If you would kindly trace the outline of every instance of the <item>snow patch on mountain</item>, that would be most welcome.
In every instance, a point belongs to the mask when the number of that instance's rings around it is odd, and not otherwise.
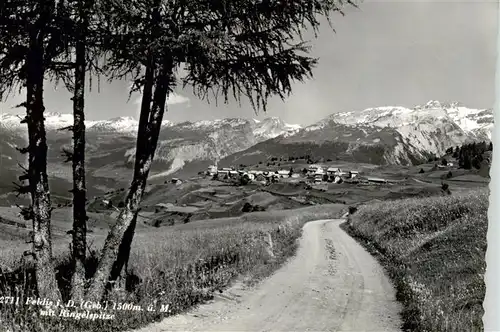
[[[406,144],[411,142],[413,152],[425,151],[441,155],[448,147],[459,145],[471,140],[491,140],[491,130],[493,126],[493,114],[491,110],[467,108],[458,103],[442,103],[438,101],[432,100],[424,105],[414,107],[413,109],[399,106],[389,106],[370,108],[358,111],[336,113],[313,125],[306,128],[306,131],[322,130],[330,121],[349,126],[388,127],[396,129],[402,136]]]
[[[22,124],[19,122],[23,119],[22,118],[21,116],[14,115],[6,113],[1,113],[0,116],[0,129],[4,132],[12,132],[16,131],[21,128]],[[24,125],[23,128],[26,129],[26,125]]]
[[[190,122],[174,123],[168,120],[162,121],[162,130],[155,155],[155,161],[160,161],[167,169],[163,170],[163,174],[170,174],[182,168],[189,162],[200,160],[210,160],[217,161],[231,154],[244,150],[257,143],[282,135],[289,135],[295,133],[301,126],[288,124],[276,117],[256,121],[251,119],[231,118]],[[116,138],[117,145],[122,142],[123,136],[136,137],[138,129],[138,122],[134,117],[125,116],[104,120],[85,120],[87,133],[103,133],[108,134],[104,140],[109,143]],[[45,123],[48,134],[57,134],[59,129],[73,125],[73,114],[65,114],[45,112]],[[28,132],[26,126],[20,123],[22,116],[6,114],[0,114],[0,129],[7,128],[18,136],[24,135]],[[135,158],[135,147],[126,140],[129,145],[125,148],[124,159],[129,163],[133,163]],[[97,143],[90,140],[86,143],[89,147],[93,143],[99,145],[99,137]],[[102,154],[106,155],[106,151],[102,150]]]
[[[276,137],[280,135],[287,135],[292,134],[301,129],[301,125],[288,124],[276,117],[272,117],[261,120],[252,119],[254,121],[238,118],[231,118],[211,120],[205,120],[193,122],[174,123],[168,120],[162,120],[162,127],[177,127],[183,130],[193,130],[216,131],[222,128],[230,128],[236,130],[243,126],[248,126],[252,128],[256,140],[260,141]],[[85,123],[87,131],[92,132],[101,132],[120,133],[130,135],[136,135],[138,128],[138,121],[132,117],[128,116],[123,116],[105,120],[86,120]],[[56,130],[73,125],[73,115],[69,113],[65,114],[50,112],[44,112],[46,130]],[[11,131],[21,131],[26,130],[26,126],[20,123],[23,117],[6,113],[0,114],[0,128]]]
[[[133,118],[134,117],[118,117],[107,120],[87,121],[86,124],[87,130],[92,131],[113,132],[126,133],[132,133],[137,131],[138,125],[138,121]]]
[[[278,117],[270,117],[258,122],[257,121],[253,132],[255,136],[257,141],[262,141],[280,136],[282,135],[287,136],[292,135],[302,128],[300,125],[287,124]]]

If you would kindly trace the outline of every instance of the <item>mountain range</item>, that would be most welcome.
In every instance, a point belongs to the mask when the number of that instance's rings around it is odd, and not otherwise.
[[[404,165],[421,163],[434,155],[443,155],[447,148],[471,141],[490,141],[493,124],[493,113],[491,109],[475,109],[466,107],[458,103],[442,103],[432,100],[427,103],[410,108],[398,106],[385,106],[355,111],[335,113],[314,124],[303,128],[292,135],[276,137],[229,156],[224,160],[222,164],[247,164],[257,160],[263,162],[271,156],[294,157],[309,155],[313,159],[333,159],[378,164],[400,164]]]
[[[270,117],[263,120],[232,118],[208,121],[174,123],[169,121],[163,121],[151,177],[173,176],[178,172],[195,174],[214,162],[223,165],[249,165],[278,156],[286,157],[308,155],[316,159],[342,160],[378,164],[418,164],[432,155],[442,155],[449,146],[460,145],[468,141],[490,140],[493,126],[493,113],[491,109],[479,109],[469,108],[457,103],[443,103],[432,100],[425,104],[409,108],[398,106],[385,106],[345,112],[337,112],[312,125],[306,126],[288,124],[276,117]],[[121,117],[107,120],[86,121],[87,135],[87,179],[93,178],[103,190],[119,183],[127,183],[130,179],[135,153],[135,139],[138,123],[133,117]],[[71,146],[70,132],[57,130],[72,124],[72,115],[45,112],[49,151],[50,176],[67,180],[71,178],[71,165],[64,164],[60,149]],[[21,124],[19,115],[0,114],[0,176],[9,172],[19,173],[18,163],[23,162],[22,157],[14,147],[25,145],[26,126]]]

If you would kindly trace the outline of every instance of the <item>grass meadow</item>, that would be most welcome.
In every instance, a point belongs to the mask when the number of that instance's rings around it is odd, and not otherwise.
[[[484,272],[486,267],[485,256],[488,241],[486,237],[488,222],[487,212],[489,203],[489,193],[487,188],[449,196],[437,196],[425,198],[412,198],[359,206],[357,211],[350,215],[347,222],[342,227],[357,238],[378,258],[388,271],[396,287],[397,299],[403,303],[404,308],[402,313],[405,329],[412,331],[482,331],[483,301],[485,294]]]
[[[329,204],[291,210],[249,213],[240,217],[199,221],[172,227],[140,231],[135,237],[126,277],[121,280],[118,287],[110,295],[111,301],[140,305],[144,310],[153,303],[154,311],[137,311],[135,307],[131,310],[111,312],[116,315],[113,320],[95,320],[52,317],[41,316],[39,310],[32,306],[0,305],[0,314],[1,326],[9,331],[60,331],[64,330],[81,331],[117,331],[137,328],[171,315],[180,313],[200,303],[213,299],[213,292],[221,292],[237,279],[241,279],[246,283],[251,284],[268,276],[296,252],[297,240],[301,234],[302,227],[306,222],[319,219],[337,218],[343,215],[347,210],[345,205]],[[0,279],[1,295],[21,296],[21,303],[24,297],[29,296],[30,270],[21,270],[21,279],[14,283]],[[64,250],[62,246],[55,246],[55,255],[59,269],[59,280],[63,295],[66,296],[69,265],[68,250]],[[17,255],[10,255],[5,252],[0,257],[1,266],[7,266],[13,269],[21,265]],[[88,260],[87,272],[90,277],[95,269],[98,252],[93,251]],[[170,312],[159,312],[162,305],[169,305]],[[102,247],[102,242],[96,242],[96,248]]]

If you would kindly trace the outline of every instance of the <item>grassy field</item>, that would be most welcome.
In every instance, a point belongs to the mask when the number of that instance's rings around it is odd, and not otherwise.
[[[193,222],[172,227],[139,232],[134,240],[127,277],[118,289],[111,294],[111,299],[117,302],[126,302],[146,308],[156,300],[153,308],[157,309],[164,305],[169,305],[170,313],[139,311],[114,311],[115,316],[114,320],[98,320],[94,321],[43,317],[32,307],[3,306],[0,310],[3,327],[8,327],[7,323],[21,327],[20,331],[60,331],[68,329],[75,331],[116,331],[139,327],[167,316],[182,312],[197,304],[213,298],[213,292],[221,291],[237,278],[242,278],[244,282],[251,284],[269,275],[294,254],[303,224],[312,220],[341,217],[346,211],[345,205],[330,204],[290,210],[251,213],[238,217]],[[67,259],[65,250],[57,250],[56,255],[60,268],[60,279],[64,280],[67,269]],[[0,263],[4,266],[15,268],[18,263],[17,256],[1,254]],[[14,285],[10,294],[23,297],[26,290],[22,285]],[[95,260],[90,256],[88,270],[95,268]],[[4,288],[2,296],[10,292]]]
[[[360,206],[343,226],[372,252],[376,255],[387,269],[396,286],[398,300],[404,304],[403,316],[405,327],[412,331],[482,331],[483,300],[485,295],[485,286],[483,278],[485,271],[486,234],[488,224],[487,211],[489,203],[487,189],[478,189],[467,193],[441,197],[417,198],[389,201]]]
[[[180,185],[161,182],[148,186],[141,213],[145,216],[138,222],[127,278],[122,291],[112,295],[115,300],[148,305],[151,299],[159,299],[157,305],[170,304],[171,314],[179,313],[196,304],[211,298],[214,291],[225,288],[233,279],[244,276],[248,282],[253,282],[271,273],[293,254],[301,226],[309,220],[338,217],[349,205],[360,206],[360,211],[352,216],[352,225],[357,235],[369,240],[373,248],[381,252],[397,281],[400,298],[406,305],[405,315],[408,326],[432,331],[434,327],[445,326],[439,315],[432,327],[421,325],[435,315],[437,304],[430,305],[421,299],[416,287],[421,284],[437,294],[442,290],[470,281],[459,279],[467,275],[452,275],[463,266],[454,266],[454,257],[466,257],[477,265],[484,261],[484,252],[478,252],[480,259],[469,257],[468,247],[459,247],[463,240],[473,248],[473,239],[485,246],[485,235],[477,232],[486,232],[486,200],[482,206],[484,214],[484,225],[468,212],[461,218],[455,218],[449,223],[433,225],[445,217],[432,215],[436,211],[445,211],[453,206],[460,211],[461,200],[466,201],[465,207],[477,203],[477,198],[468,199],[467,193],[488,186],[487,181],[477,181],[472,171],[452,170],[453,178],[441,179],[449,171],[433,170],[430,163],[421,174],[420,167],[371,167],[353,164],[334,164],[347,169],[358,169],[366,175],[386,178],[394,182],[386,184],[325,184],[324,189],[308,188],[303,184],[284,181],[268,186],[255,185],[237,186],[201,178],[185,181]],[[14,269],[20,264],[19,256],[32,245],[25,243],[32,225],[17,216],[19,208],[12,208],[8,202],[0,210],[0,216],[8,220],[26,223],[27,228],[17,228],[7,222],[0,222],[0,268]],[[90,218],[88,240],[97,252],[102,246],[110,226],[115,222],[114,210],[103,207],[102,199],[112,200],[114,207],[122,200],[126,187],[103,192],[90,201],[88,208]],[[149,312],[117,312],[114,320],[110,322],[97,321],[89,325],[85,321],[70,320],[71,326],[77,324],[80,331],[95,330],[111,331],[143,325],[162,318],[167,313]],[[71,228],[72,208],[67,205],[55,209],[52,216],[54,253],[61,267],[61,279],[67,274],[67,254],[71,236],[66,233]],[[475,306],[465,301],[462,309],[448,309],[443,305],[443,314],[455,319],[453,311],[460,310],[462,320],[472,319],[465,326],[479,326],[481,314]],[[17,311],[18,325],[42,321],[25,310],[23,315]],[[246,202],[267,209],[262,212],[243,213],[242,209]],[[445,285],[428,286],[440,275],[453,278]],[[442,181],[449,183],[452,195],[448,196],[441,188]],[[8,321],[13,312],[3,307],[2,321]],[[57,323],[59,327],[69,326],[68,321],[52,320],[47,324]],[[88,266],[89,276],[95,267],[95,259],[90,258]],[[438,261],[425,250],[437,251]],[[161,220],[160,226],[154,228],[152,221]],[[158,203],[169,205],[168,209],[158,208]],[[5,292],[0,275],[0,293]],[[431,199],[423,200],[418,197],[433,195]],[[303,208],[295,209],[306,204],[318,204]],[[412,198],[398,201],[386,201],[408,197]],[[461,233],[470,227],[474,227],[471,232]],[[448,262],[445,267],[439,265],[442,261]],[[33,329],[43,331],[40,325]],[[421,260],[413,261],[414,256]]]

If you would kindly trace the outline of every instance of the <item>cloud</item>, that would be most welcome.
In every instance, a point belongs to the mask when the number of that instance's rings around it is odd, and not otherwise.
[[[173,93],[174,94],[170,94],[167,100],[167,104],[170,105],[183,104],[187,103],[189,107],[190,98],[189,100],[189,98],[179,94]],[[135,104],[140,106],[142,101],[142,97],[143,96],[139,95],[133,100]]]
[[[167,100],[167,105],[187,104],[187,107],[190,107],[190,100],[188,97],[175,93],[171,93],[173,94],[170,94]],[[135,104],[140,106],[142,101],[142,89],[137,92],[139,93],[133,93],[137,96],[133,99]],[[184,65],[181,65],[178,69],[178,70],[177,74],[179,78],[181,78],[188,74],[187,73],[187,72]],[[133,85],[130,81],[128,85],[129,91],[132,87]]]
[[[190,99],[184,96],[174,93],[168,96],[167,104],[171,105],[178,104],[189,103]]]

